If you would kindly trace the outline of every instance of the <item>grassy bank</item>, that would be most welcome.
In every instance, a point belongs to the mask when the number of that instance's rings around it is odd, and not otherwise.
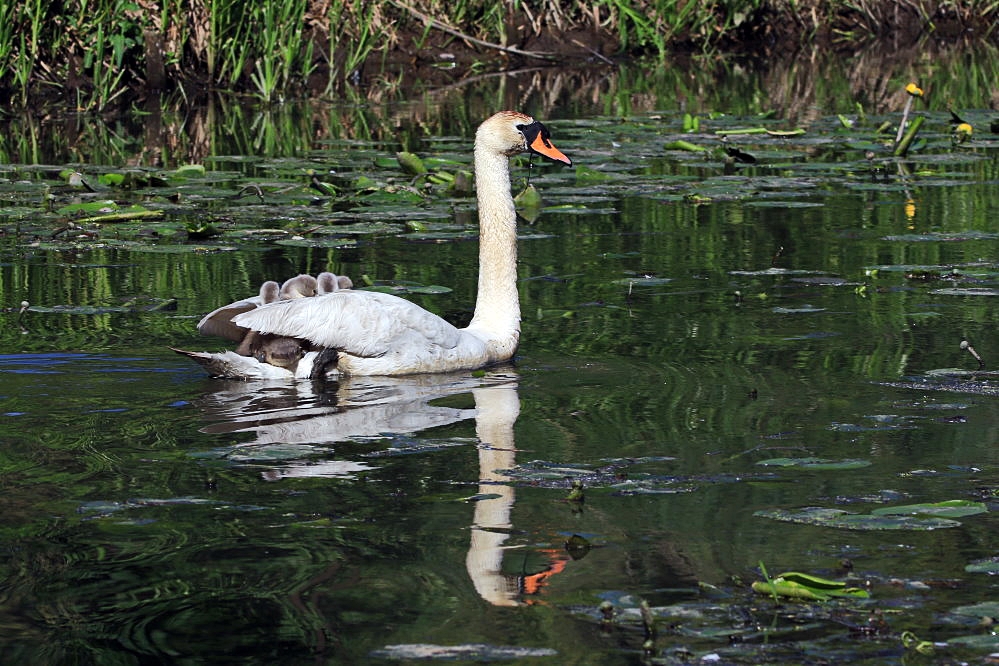
[[[26,0],[0,4],[0,98],[15,108],[54,98],[83,110],[104,111],[136,91],[213,89],[245,93],[268,102],[301,95],[333,95],[345,85],[390,83],[394,72],[422,66],[472,71],[499,62],[555,64],[576,60],[610,61],[617,56],[663,55],[675,49],[701,50],[718,49],[764,53],[795,48],[817,40],[831,48],[846,47],[868,38],[910,42],[928,34],[938,38],[992,38],[999,4],[986,0],[727,0],[699,3],[670,0],[579,2],[567,8],[553,2],[458,0],[447,4],[432,0],[289,0],[246,3],[239,0],[66,0],[62,3]]]

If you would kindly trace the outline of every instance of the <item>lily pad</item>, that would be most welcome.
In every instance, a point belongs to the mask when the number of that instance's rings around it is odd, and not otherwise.
[[[112,200],[99,200],[80,203],[68,204],[57,209],[56,212],[61,215],[68,215],[86,213],[86,214],[105,213],[113,212],[118,210],[118,204]]]
[[[954,287],[950,288],[944,288],[932,290],[930,294],[941,295],[966,296],[999,296],[999,289],[995,288],[967,288]]]
[[[790,281],[799,283],[828,286],[839,286],[847,284],[847,280],[839,277],[827,277],[817,276],[815,277],[792,277]]]
[[[986,601],[971,605],[956,607],[950,611],[953,614],[968,616],[979,618],[994,618],[999,617],[999,601]]]
[[[965,566],[965,572],[978,573],[999,574],[999,557],[994,557],[972,562]]]
[[[984,503],[967,500],[948,500],[936,503],[916,504],[879,508],[872,511],[872,515],[883,516],[919,515],[952,518],[958,518],[987,512],[988,510]]]
[[[799,510],[770,509],[754,512],[754,516],[787,522],[845,529],[866,530],[902,530],[925,531],[944,528],[959,527],[962,523],[947,518],[931,517],[920,515],[911,516],[907,515],[899,516],[854,514],[843,510],[818,507],[807,507]]]
[[[947,641],[947,645],[974,649],[987,650],[993,650],[999,647],[999,635],[991,633],[985,634],[975,634],[952,638]]]
[[[838,597],[865,599],[869,597],[869,593],[864,589],[853,587],[847,587],[846,583],[797,572],[785,572],[767,581],[757,581],[752,584],[752,589],[759,594],[780,596],[797,599],[824,601]]]
[[[636,276],[634,277],[621,278],[614,281],[611,283],[629,286],[659,286],[664,285],[672,281],[672,278],[666,278],[654,276]]]
[[[453,291],[451,288],[439,285],[398,284],[391,285],[375,285],[364,287],[364,290],[395,294],[420,294],[435,295],[449,293]]]
[[[382,659],[402,660],[467,661],[517,660],[535,657],[554,657],[559,653],[549,648],[539,648],[512,646],[499,646],[484,644],[443,645],[425,644],[399,644],[390,645],[372,652],[371,656]]]
[[[772,309],[772,312],[779,314],[806,314],[823,312],[827,309],[807,305],[797,308],[790,308],[778,306]]]
[[[855,459],[831,460],[813,457],[807,457],[805,458],[777,458],[769,459],[757,462],[756,465],[767,466],[792,467],[815,470],[843,470],[863,468],[871,465],[870,461]]]

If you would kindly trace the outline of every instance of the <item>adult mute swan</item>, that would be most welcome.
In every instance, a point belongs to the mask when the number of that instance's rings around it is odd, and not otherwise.
[[[214,376],[241,379],[268,378],[314,378],[326,375],[398,375],[441,372],[477,368],[512,358],[520,337],[520,312],[517,280],[516,214],[509,171],[509,156],[526,151],[570,166],[572,161],[551,143],[548,128],[528,115],[505,110],[490,117],[477,129],[474,146],[474,166],[479,218],[479,269],[477,298],[471,323],[462,330],[411,302],[397,296],[373,291],[339,290],[309,298],[275,301],[250,308],[231,317],[232,324],[260,335],[296,339],[303,349],[302,359],[286,368],[232,352],[211,353],[178,351],[201,363]]]

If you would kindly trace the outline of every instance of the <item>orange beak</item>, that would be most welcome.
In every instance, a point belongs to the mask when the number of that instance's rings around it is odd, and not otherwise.
[[[529,149],[533,152],[555,161],[570,165],[572,164],[571,160],[549,141],[547,129],[537,134],[533,141],[529,145]]]
[[[554,161],[563,163],[571,166],[571,160],[552,144],[550,140],[550,132],[542,123],[535,121],[526,125],[518,125],[517,129],[521,131],[527,141],[529,151],[545,157]]]

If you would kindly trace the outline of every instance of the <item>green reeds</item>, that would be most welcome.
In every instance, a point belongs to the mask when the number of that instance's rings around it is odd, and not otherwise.
[[[92,91],[88,99],[78,88],[77,108],[84,111],[89,110],[103,111],[118,97],[127,90],[122,84],[125,73],[125,53],[127,48],[133,44],[122,33],[105,35],[104,26],[98,24],[93,49],[85,52],[83,63],[85,69],[91,71]]]
[[[307,0],[289,0],[285,2],[267,2],[260,5],[250,4],[256,11],[255,21],[260,28],[256,49],[257,55],[254,70],[250,76],[255,88],[256,95],[265,102],[275,101],[281,94],[294,88],[295,84],[303,84],[313,70],[313,42],[304,36],[305,13],[307,8]]]
[[[330,69],[330,74],[327,78],[326,94],[332,93],[338,82],[356,76],[375,48],[384,51],[393,37],[390,24],[385,18],[382,5],[364,0],[337,0],[330,4],[328,19],[329,26],[327,63]],[[339,31],[334,26],[353,25],[357,28],[352,31]]]
[[[210,4],[209,31],[210,37],[206,48],[208,76],[212,84],[221,88],[237,90],[249,87],[255,96],[266,102],[278,101],[297,89],[302,87],[316,66],[313,56],[314,44],[305,31],[308,0],[291,0],[287,2],[246,3],[232,0],[220,0]]]
[[[144,86],[148,62],[155,62],[156,85],[194,87],[248,93],[268,103],[303,93],[322,65],[327,95],[343,93],[360,70],[375,71],[383,62],[371,62],[398,46],[415,53],[421,45],[439,49],[474,47],[469,68],[481,67],[483,61],[525,54],[517,50],[537,38],[551,51],[542,55],[567,61],[563,47],[588,58],[595,51],[572,35],[598,34],[602,49],[616,47],[622,54],[664,56],[675,47],[710,49],[748,28],[780,24],[808,39],[821,30],[830,35],[850,33],[864,39],[893,29],[888,19],[897,14],[908,18],[917,29],[932,30],[931,16],[953,16],[968,29],[985,36],[997,26],[999,4],[993,0],[925,0],[916,11],[908,0],[712,0],[703,4],[679,0],[585,0],[575,3],[534,3],[523,0],[455,0],[447,4],[434,0],[265,0],[248,4],[239,0],[168,0],[140,3],[129,0],[0,1],[0,99],[11,105],[27,105],[33,94],[55,93],[59,99],[77,98],[82,109],[100,111],[123,101],[124,91]],[[987,87],[991,80],[970,79],[968,85]]]
[[[26,106],[36,64],[38,60],[41,31],[44,19],[46,3],[42,0],[28,0],[22,4],[14,3],[4,3],[0,10],[0,71],[10,71],[20,103]]]

